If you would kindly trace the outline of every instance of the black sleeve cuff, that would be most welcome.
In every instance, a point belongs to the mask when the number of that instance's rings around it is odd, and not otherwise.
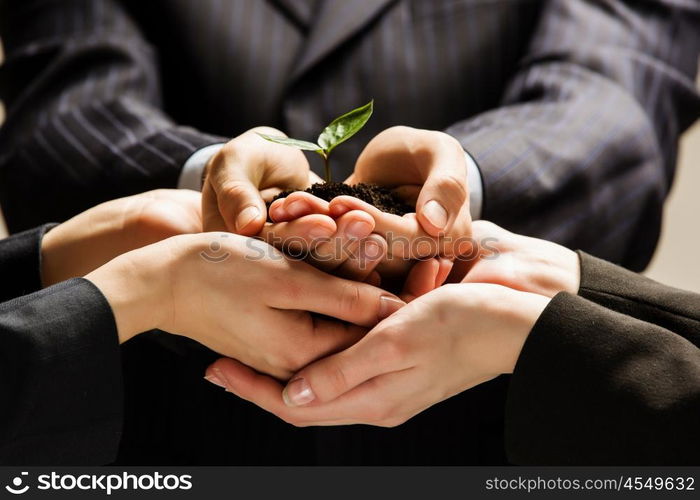
[[[41,289],[41,244],[44,234],[57,224],[47,224],[40,227],[22,232],[4,239],[0,240],[0,282],[0,303]]]
[[[554,297],[538,320],[524,345],[510,382],[506,405],[505,443],[509,460],[518,465],[577,465],[688,464],[697,462],[697,451],[700,447],[700,428],[696,423],[700,411],[700,349],[669,330],[611,311],[580,297],[562,292]]]
[[[578,294],[587,299],[604,307],[671,330],[684,336],[696,344],[700,346],[700,294],[695,293],[667,286],[611,263],[579,251],[581,267],[581,280]]]
[[[86,279],[73,279],[0,305],[0,406],[3,410],[0,416],[0,463],[38,465],[106,464],[114,460],[119,444],[123,415],[123,392],[119,345],[115,321],[109,304],[97,287]]]

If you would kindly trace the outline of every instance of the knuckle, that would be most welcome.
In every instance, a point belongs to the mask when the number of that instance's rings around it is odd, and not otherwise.
[[[467,195],[466,180],[454,174],[445,174],[438,179],[437,184],[437,188],[442,192],[453,198],[464,200]]]
[[[388,428],[394,428],[400,426],[408,420],[402,417],[393,416],[389,416],[389,417],[377,423],[376,425],[381,427]]]
[[[381,405],[378,405],[368,411],[367,417],[369,421],[374,425],[383,426],[384,423],[390,421],[394,416],[394,408],[392,405],[385,404]]]
[[[361,303],[361,293],[359,287],[353,283],[344,283],[342,287],[339,305],[341,312],[345,314],[351,314],[359,310]]]
[[[347,391],[348,385],[348,379],[345,371],[342,366],[336,363],[324,374],[325,381],[334,394],[341,394]]]
[[[409,349],[408,343],[398,330],[387,330],[382,333],[382,338],[376,349],[377,356],[380,363],[392,366],[399,364],[408,357]]]
[[[386,129],[386,132],[400,136],[404,136],[411,133],[417,129],[404,125],[396,125]]]
[[[302,287],[299,283],[292,280],[286,279],[280,279],[276,285],[276,290],[279,295],[280,296],[285,299],[287,303],[292,304],[297,303],[301,299],[303,295],[303,291]]]
[[[225,199],[232,200],[237,200],[243,197],[246,197],[250,192],[250,186],[247,182],[239,180],[232,180],[225,183],[220,191],[220,195]]]
[[[283,361],[285,364],[285,368],[289,371],[295,373],[308,364],[310,360],[308,356],[299,351],[292,349],[292,352],[286,353],[283,357]]]

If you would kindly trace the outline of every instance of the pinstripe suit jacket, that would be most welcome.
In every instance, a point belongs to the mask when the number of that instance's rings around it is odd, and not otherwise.
[[[358,151],[371,135],[395,123],[445,130],[457,137],[479,162],[485,185],[484,216],[518,232],[549,238],[638,269],[646,265],[657,238],[662,202],[672,180],[677,137],[697,116],[699,103],[693,84],[700,41],[700,8],[695,0],[324,0],[313,10],[305,0],[26,0],[22,2],[0,0],[0,28],[8,57],[0,72],[0,90],[10,113],[0,136],[0,197],[12,231],[48,220],[60,220],[102,200],[153,188],[175,186],[181,166],[194,150],[260,124],[276,125],[299,137],[310,137],[334,115],[375,97],[378,112],[361,136],[337,151],[347,174]],[[359,428],[297,429],[200,381],[204,360],[178,356],[140,338],[125,346],[126,419],[120,461],[127,463],[433,463],[503,463],[504,380],[498,379],[433,407],[396,429]]]
[[[348,175],[361,148],[372,135],[395,123],[444,130],[458,138],[479,164],[486,188],[483,216],[515,231],[557,241],[639,270],[645,266],[653,251],[659,231],[662,204],[673,178],[678,135],[698,116],[700,105],[693,83],[700,46],[700,5],[694,0],[283,0],[62,0],[0,1],[0,28],[8,59],[0,70],[0,95],[8,107],[7,121],[0,133],[0,199],[12,232],[50,220],[61,220],[103,200],[159,187],[174,187],[182,165],[194,150],[261,124],[277,125],[297,137],[309,138],[334,115],[375,97],[377,113],[361,136],[337,151],[337,169]]]

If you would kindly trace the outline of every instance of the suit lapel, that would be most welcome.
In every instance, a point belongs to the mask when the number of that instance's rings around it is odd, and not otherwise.
[[[313,23],[308,41],[292,74],[290,79],[295,80],[318,63],[380,14],[384,9],[397,0],[323,0],[319,3],[320,9]]]
[[[268,0],[275,5],[302,27],[306,29],[310,27],[315,16],[316,5],[321,1],[319,0]]]

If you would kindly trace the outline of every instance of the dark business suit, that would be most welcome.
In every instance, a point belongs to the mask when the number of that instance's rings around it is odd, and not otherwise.
[[[361,147],[377,132],[395,123],[444,130],[458,138],[479,163],[485,183],[484,217],[520,233],[538,236],[582,249],[637,270],[646,266],[657,240],[662,203],[672,181],[678,135],[699,115],[700,103],[693,84],[700,45],[700,5],[692,0],[318,0],[153,0],[27,0],[22,2],[0,1],[0,32],[8,59],[0,71],[0,93],[10,109],[0,136],[0,198],[12,232],[51,220],[61,220],[106,199],[160,187],[174,187],[182,165],[194,150],[261,124],[277,125],[294,136],[311,139],[332,116],[375,97],[377,112],[361,136],[336,151],[336,173],[348,174]]]
[[[350,172],[355,155],[371,135],[395,123],[444,130],[456,136],[480,164],[485,186],[484,216],[516,231],[549,238],[639,269],[647,263],[657,237],[661,204],[672,178],[677,136],[698,114],[698,100],[691,78],[697,68],[699,7],[691,1],[561,1],[379,0],[321,2],[316,18],[302,0],[154,1],[31,0],[22,2],[1,1],[0,27],[8,59],[0,71],[0,89],[9,106],[7,123],[0,132],[0,197],[12,231],[48,220],[63,219],[102,200],[157,187],[174,186],[183,163],[194,150],[260,124],[277,125],[293,135],[310,139],[333,115],[375,97],[378,111],[362,135],[337,151],[337,171]],[[350,427],[335,429],[295,429],[200,380],[208,356],[181,356],[139,339],[125,347],[126,415],[121,460],[126,462],[237,463],[501,463],[506,460],[503,443],[504,378],[432,407],[396,430]]]
[[[113,460],[118,448],[122,425],[123,411],[122,382],[116,325],[109,305],[99,290],[87,280],[75,279],[41,290],[40,267],[40,241],[46,227],[41,227],[0,241],[0,370],[0,465],[100,464]]]
[[[553,299],[539,319],[524,346],[510,383],[506,414],[506,445],[510,460],[518,464],[677,464],[700,465],[700,295],[665,286],[582,253],[580,296],[561,293]]]

